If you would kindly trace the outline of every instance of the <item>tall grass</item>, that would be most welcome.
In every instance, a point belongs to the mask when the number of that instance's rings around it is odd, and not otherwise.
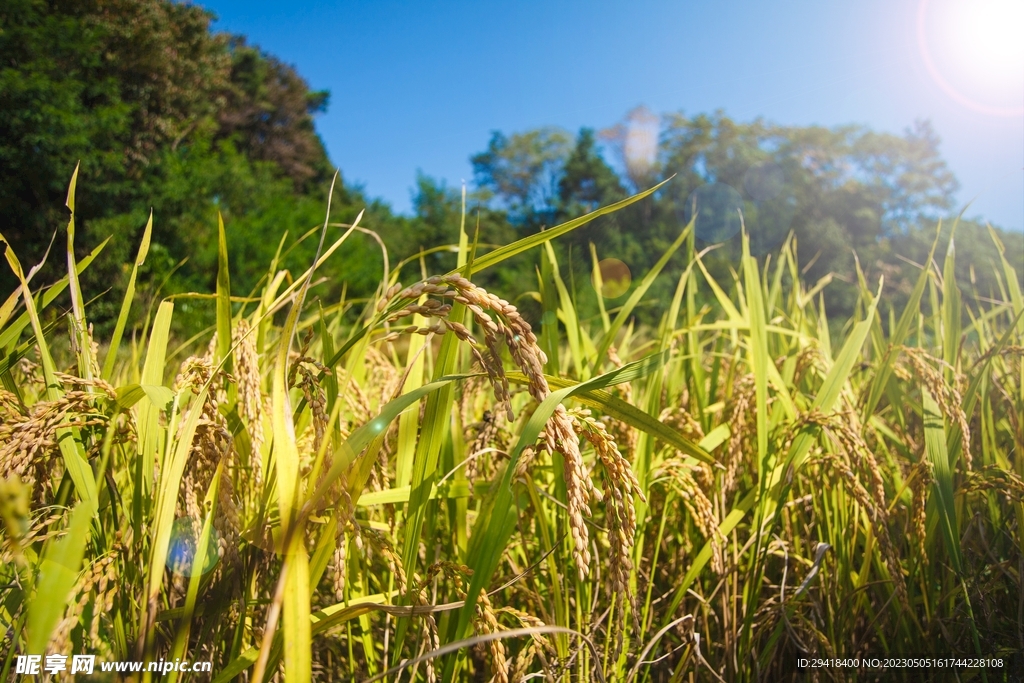
[[[152,222],[146,228],[112,338],[94,340],[78,275],[93,257],[75,261],[73,181],[65,279],[39,286],[8,244],[5,258],[22,285],[0,308],[0,458],[2,465],[3,678],[20,654],[93,653],[104,659],[213,661],[213,680],[525,680],[803,680],[795,665],[799,656],[853,657],[931,653],[995,656],[1024,649],[1024,548],[1019,527],[1024,510],[1024,299],[1011,261],[996,262],[1001,292],[979,292],[955,278],[955,230],[940,231],[904,310],[893,310],[858,269],[862,297],[857,314],[834,339],[821,291],[829,282],[804,283],[792,237],[771,260],[744,255],[730,282],[718,282],[706,271],[690,224],[621,304],[599,299],[600,318],[582,321],[550,240],[658,189],[484,254],[461,228],[457,269],[405,287],[385,271],[375,298],[334,303],[316,300],[316,269],[365,226],[323,226],[342,236],[322,247],[307,273],[288,273],[271,264],[259,292],[243,297],[233,292],[223,223],[216,290],[206,301],[216,313],[216,327],[184,343],[174,338],[175,300],[162,301],[144,315],[134,297],[135,275],[146,259]],[[473,284],[473,275],[532,248],[538,262],[537,284],[522,283],[543,314],[534,328],[515,307]],[[635,329],[631,314],[671,260],[685,269],[656,329]],[[869,672],[828,670],[823,678],[868,678]]]

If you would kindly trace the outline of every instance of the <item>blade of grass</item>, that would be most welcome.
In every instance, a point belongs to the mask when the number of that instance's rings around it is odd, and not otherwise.
[[[282,567],[286,577],[285,588],[286,592],[283,615],[284,638],[285,682],[312,681],[312,670],[311,649],[312,639],[310,617],[309,559],[302,534],[295,534]]]
[[[29,326],[31,322],[29,313],[26,311],[13,322],[0,330],[0,348],[5,348],[17,341],[25,328]],[[38,311],[45,310],[56,298],[62,294],[68,285],[68,277],[66,275],[55,283],[42,291],[41,300],[37,307]],[[108,237],[87,256],[77,263],[77,272],[81,275],[88,267],[104,249],[111,239]],[[0,242],[11,248],[1,233]]]
[[[589,244],[592,264],[592,279],[597,298],[598,306],[604,332],[607,333],[610,326],[610,319],[606,309],[603,293],[603,280],[595,244],[591,241]]]
[[[133,522],[137,525],[142,525],[142,500],[148,493],[155,476],[154,463],[159,462],[162,469],[163,461],[165,432],[159,424],[159,416],[170,401],[159,402],[149,397],[138,406],[139,456],[136,462],[136,504],[133,515]],[[166,301],[160,304],[152,326],[141,381],[142,386],[164,386],[164,368],[174,307],[173,303]],[[141,526],[137,527],[136,532],[141,534]]]
[[[902,345],[910,332],[912,325],[916,322],[920,309],[920,303],[928,278],[928,268],[923,268],[916,282],[909,299],[900,317],[895,330],[890,330],[889,345],[890,350],[883,360],[880,368],[876,369],[871,385],[867,400],[861,413],[862,423],[866,424],[870,416],[874,413],[877,406],[893,373],[892,365],[895,359],[892,349],[896,348]],[[929,253],[926,263],[931,263],[939,242],[941,225],[936,229],[936,235]]]
[[[962,326],[961,317],[961,293],[956,285],[955,274],[955,247],[954,236],[956,228],[954,223],[949,240],[943,268],[943,314],[942,318],[943,326],[943,358],[948,366],[945,372],[947,381],[952,381],[953,368],[957,366]]]
[[[232,368],[232,362],[230,356],[232,337],[229,265],[225,229],[221,213],[218,210],[218,267],[216,288],[217,300],[217,356],[216,360],[223,363],[224,372],[230,372]]]
[[[213,534],[213,522],[216,511],[221,478],[224,470],[224,460],[218,466],[204,499],[204,508],[207,512],[201,529],[200,536],[197,540],[191,564],[185,602],[172,649],[171,659],[179,660],[185,656],[202,577],[206,573],[211,541]],[[179,671],[171,671],[168,680],[172,683],[176,683]]]
[[[470,274],[474,274],[542,244],[582,226],[599,217],[619,210],[655,193],[674,177],[673,176],[650,188],[620,201],[598,209],[583,216],[573,219],[553,228],[529,236],[481,256],[476,257],[471,267]]]
[[[130,311],[131,305],[134,299],[138,270],[144,264],[150,246],[153,224],[153,214],[151,210],[128,282],[120,311],[110,340],[101,375],[104,380],[110,382],[112,376],[117,354]]]
[[[754,529],[755,537],[753,559],[746,588],[753,593],[746,596],[747,613],[741,635],[741,650],[748,650],[754,613],[758,606],[758,601],[752,598],[759,592],[764,566],[762,555],[762,531],[765,518],[770,506],[765,496],[770,476],[768,426],[768,365],[771,361],[768,357],[769,351],[761,281],[756,260],[749,254],[749,239],[744,230],[742,237],[742,266],[748,304],[747,308],[749,331],[747,348],[750,367],[754,375],[755,391],[756,431],[758,474],[758,510]]]
[[[85,500],[76,505],[70,514],[65,534],[58,540],[52,540],[44,549],[35,590],[36,599],[29,601],[27,624],[28,636],[26,648],[28,654],[45,654],[52,634],[65,610],[83,563],[86,545],[90,537],[90,527],[96,508],[92,500]]]
[[[75,167],[69,187],[66,204],[71,213],[67,227],[67,245],[66,250],[70,296],[72,304],[73,338],[73,347],[77,352],[79,375],[87,380],[93,380],[93,360],[91,356],[91,341],[85,315],[85,307],[78,275],[74,250],[75,228],[75,191],[80,163]],[[87,386],[85,391],[92,392],[92,387]]]
[[[551,268],[551,277],[558,295],[559,307],[562,317],[574,370],[576,378],[583,378],[583,365],[584,361],[580,338],[581,333],[579,320],[576,315],[576,308],[559,272],[559,267],[554,250],[550,242],[545,242],[544,246]]]
[[[676,239],[663,254],[631,294],[612,322],[608,330],[602,337],[596,357],[599,362],[606,357],[609,348],[612,344],[619,330],[630,316],[638,303],[647,292],[657,277],[674,254],[685,241],[693,230],[694,220],[691,220]]]
[[[148,617],[151,621],[155,616],[155,606],[163,581],[173,527],[174,516],[182,476],[192,447],[192,443],[202,412],[199,408],[206,400],[208,390],[204,386],[192,402],[192,409],[181,426],[171,459],[162,465],[158,487],[155,510],[152,519],[152,541],[148,573],[147,601],[151,607]],[[146,636],[149,628],[148,623],[143,632]]]

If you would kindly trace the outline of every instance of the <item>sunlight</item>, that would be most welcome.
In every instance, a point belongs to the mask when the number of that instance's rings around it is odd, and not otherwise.
[[[1024,2],[1017,0],[921,0],[918,15],[918,42],[925,64],[934,80],[955,100],[977,111],[1002,116],[1017,116],[1024,113],[1021,100],[1024,90],[1024,42],[1021,38],[1021,30],[1024,25]]]

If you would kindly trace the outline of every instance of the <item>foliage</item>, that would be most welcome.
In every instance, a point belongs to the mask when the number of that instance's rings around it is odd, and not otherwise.
[[[27,264],[39,261],[61,221],[64,184],[79,160],[85,194],[78,210],[79,242],[95,244],[108,235],[115,236],[83,278],[97,296],[92,319],[103,329],[114,321],[133,257],[126,246],[138,239],[152,209],[155,215],[152,253],[138,279],[139,295],[155,303],[159,296],[211,288],[217,247],[212,220],[218,210],[225,216],[240,289],[253,289],[286,233],[296,238],[318,224],[331,167],[313,120],[327,106],[327,92],[312,90],[294,69],[239,37],[210,32],[211,14],[197,6],[165,0],[11,0],[0,9],[0,215],[5,216],[5,233]],[[886,273],[886,298],[899,308],[912,287],[913,269],[900,258],[921,262],[930,242],[928,225],[949,211],[956,182],[938,152],[939,139],[925,122],[899,137],[850,126],[833,129],[736,122],[723,115],[657,115],[639,106],[618,125],[596,134],[584,127],[574,141],[566,130],[549,127],[509,134],[494,132],[485,150],[472,157],[476,182],[466,200],[472,235],[479,220],[481,243],[501,244],[535,232],[670,177],[675,179],[651,201],[600,219],[557,244],[557,254],[566,269],[566,283],[585,319],[599,315],[599,305],[588,286],[593,244],[598,258],[617,258],[635,273],[649,271],[689,218],[694,191],[727,185],[735,189],[755,255],[774,254],[793,231],[810,280],[836,279],[824,294],[834,321],[852,317],[858,297],[854,251],[867,278]],[[416,254],[430,250],[425,265],[451,267],[462,196],[424,175],[416,181],[415,216],[403,217],[343,181],[334,204],[334,222],[351,222],[360,206],[371,206],[367,219],[389,248],[388,261],[404,264],[403,276],[420,268]],[[339,298],[344,280],[348,297],[369,297],[385,266],[379,245],[362,234],[329,269],[326,298]],[[975,280],[980,292],[999,291],[990,263],[994,255],[983,225],[963,224],[962,263],[976,263]],[[697,227],[698,246],[718,246],[705,260],[710,273],[725,279],[741,258],[738,236],[718,242],[721,231]],[[482,284],[510,297],[518,293],[519,283],[534,276],[534,264],[517,257],[483,278]],[[284,255],[282,265],[294,270],[313,257],[309,239]],[[634,310],[637,321],[655,325],[658,311],[644,304]],[[671,285],[657,282],[650,300],[670,298]],[[16,290],[16,279],[0,274],[0,293]],[[685,265],[677,259],[667,264],[667,273],[676,277]],[[533,311],[536,303],[527,298],[516,302]],[[185,321],[175,318],[190,328],[212,320]],[[1012,249],[1020,242],[1002,235]]]
[[[834,336],[817,288],[804,281],[791,239],[770,263],[753,256],[743,235],[738,269],[720,282],[702,261],[691,221],[620,308],[582,322],[551,240],[668,191],[665,185],[500,248],[476,244],[460,229],[454,269],[402,288],[393,269],[366,304],[316,299],[317,268],[290,272],[274,262],[252,298],[238,296],[237,264],[218,225],[215,284],[206,297],[165,299],[128,335],[95,345],[78,272],[91,269],[92,259],[75,260],[75,201],[71,192],[67,277],[42,287],[38,274],[24,271],[7,241],[6,258],[22,289],[0,308],[0,456],[0,539],[5,679],[19,653],[89,651],[101,659],[213,661],[215,680],[294,681],[380,678],[520,680],[531,673],[563,680],[803,680],[797,656],[855,657],[918,654],[1005,656],[1018,650],[1024,433],[1024,303],[1014,267],[996,239],[999,295],[989,298],[958,277],[960,232],[933,237],[904,306],[886,319],[879,308],[880,282],[859,281],[855,316]],[[538,265],[536,285],[517,283],[541,308],[532,319],[477,285],[478,278],[513,255]],[[655,326],[638,328],[628,322],[675,253],[685,266]],[[215,326],[180,346],[169,333],[184,304],[214,311]],[[355,219],[313,251],[320,268],[339,256],[359,234]],[[451,192],[421,180],[424,219],[446,222]],[[45,325],[43,314],[65,288],[73,301],[67,328]],[[129,295],[118,313],[118,329],[140,304]]]
[[[327,111],[328,91],[310,91],[307,84],[296,71],[276,58],[246,44],[244,38],[233,37],[230,46],[232,60],[229,86],[226,93],[226,105],[218,114],[218,137],[234,140],[237,146],[249,159],[272,162],[304,192],[315,191],[329,177],[331,169],[321,141],[314,129],[312,114]]]
[[[927,122],[919,122],[903,136],[879,133],[855,125],[834,128],[781,126],[759,120],[741,124],[720,113],[690,117],[677,113],[658,118],[642,107],[627,114],[625,121],[600,134],[618,167],[606,162],[591,130],[582,129],[572,150],[536,142],[551,134],[544,129],[506,137],[495,132],[488,151],[474,157],[480,186],[494,194],[494,206],[517,207],[514,222],[527,232],[555,218],[561,221],[593,206],[618,201],[628,187],[646,187],[671,177],[672,181],[649,202],[629,208],[568,239],[560,256],[577,280],[586,281],[591,266],[589,244],[593,243],[600,258],[617,257],[638,273],[650,268],[690,217],[693,198],[703,188],[727,186],[735,191],[731,226],[714,224],[697,231],[697,246],[716,248],[705,260],[710,273],[726,279],[742,258],[736,210],[741,210],[754,255],[779,257],[779,249],[791,232],[795,236],[810,282],[835,277],[834,285],[825,290],[825,302],[835,321],[853,316],[859,295],[854,254],[869,278],[886,274],[885,299],[900,310],[916,278],[902,257],[921,263],[931,242],[930,227],[951,211],[957,182],[938,152],[939,139]],[[975,281],[980,291],[997,291],[991,243],[984,224],[962,221],[961,264],[976,263]],[[597,314],[596,302],[581,289],[581,306],[588,315]],[[654,325],[660,312],[639,309],[637,319]],[[1020,254],[1020,237],[1000,233],[1013,253]],[[655,291],[657,299],[671,298],[670,284],[659,285]],[[517,179],[517,184],[494,179],[495,158],[501,158],[499,177]],[[559,188],[554,200],[525,200],[545,196],[552,183]],[[686,264],[670,263],[668,272],[678,276]]]
[[[514,219],[528,220],[537,216],[549,215],[554,208],[559,189],[558,183],[561,167],[570,148],[570,137],[561,129],[548,127],[529,131],[508,137],[497,131],[493,132],[487,150],[471,157],[476,179],[480,187],[490,191],[501,200]]]
[[[189,228],[210,224],[220,199],[231,196],[236,214],[255,216],[255,210],[243,210],[243,199],[267,213],[291,216],[303,232],[316,223],[331,170],[323,146],[313,127],[312,115],[326,107],[326,93],[312,91],[292,68],[235,38],[210,32],[211,15],[198,6],[164,0],[12,0],[0,9],[0,200],[7,235],[27,262],[38,262],[65,215],[57,209],[63,203],[66,180],[81,159],[81,179],[91,188],[79,208],[79,231],[93,242],[111,233],[117,236],[87,277],[94,284],[121,289],[124,265],[131,260],[124,247],[138,237],[151,207],[159,211],[153,243],[167,256],[154,262],[161,270],[144,279],[155,288],[181,259],[214,249],[205,230],[192,234]],[[209,261],[188,261],[174,279],[178,290],[208,283]],[[235,224],[251,233],[276,245],[285,225],[268,231],[265,219]],[[0,279],[0,290],[13,292],[17,283],[6,272]],[[96,310],[97,321],[108,321],[112,313]]]

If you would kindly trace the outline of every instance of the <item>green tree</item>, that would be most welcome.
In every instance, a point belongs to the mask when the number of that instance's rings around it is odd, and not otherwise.
[[[313,114],[326,111],[329,98],[328,91],[311,91],[307,83],[294,69],[276,58],[248,45],[243,37],[234,36],[229,44],[232,60],[229,86],[225,95],[226,105],[219,113],[217,137],[231,139],[249,159],[274,162],[295,184],[297,190],[306,191],[318,189],[330,176],[332,170],[322,143],[314,128]]]
[[[551,216],[556,209],[560,177],[571,148],[571,137],[562,129],[547,127],[508,136],[496,131],[492,134],[487,150],[471,157],[477,184],[481,189],[491,193],[501,206],[508,210],[513,219],[525,223]]]
[[[223,102],[216,95],[227,87],[230,59],[224,39],[208,34],[209,15],[196,7],[169,2],[92,1],[78,2],[11,0],[0,13],[0,125],[0,207],[12,242],[36,256],[57,225],[72,168],[82,160],[81,180],[90,190],[82,193],[80,213],[84,216],[108,214],[125,210],[140,179],[161,154],[212,123],[212,116]]]
[[[678,174],[660,201],[661,224],[670,225],[670,216],[686,216],[686,202],[697,188],[708,183],[726,184],[738,191],[746,226],[756,250],[764,253],[779,245],[789,232],[794,232],[811,281],[832,272],[852,284],[854,277],[854,252],[869,269],[879,261],[896,260],[890,249],[892,236],[919,229],[922,220],[933,221],[951,209],[957,183],[938,151],[939,139],[927,123],[919,123],[903,136],[879,133],[854,125],[834,128],[778,126],[759,120],[744,125],[719,114],[689,118],[679,113],[666,118],[662,136],[661,177]],[[856,297],[853,285],[837,283],[828,290],[828,302],[839,316],[850,314]],[[724,278],[739,255],[739,239],[730,239],[707,259]]]
[[[628,194],[621,179],[602,156],[593,129],[583,128],[578,133],[573,150],[566,161],[559,182],[558,208],[556,222],[561,222],[624,199]],[[572,269],[572,282],[588,283],[593,268],[590,245],[594,245],[599,258],[614,258],[633,264],[646,261],[643,252],[645,245],[624,227],[635,224],[642,216],[634,206],[624,210],[600,217],[580,230],[571,233],[558,244],[561,262]],[[588,287],[581,287],[577,293],[581,297],[578,301],[586,313],[593,297]]]
[[[571,215],[576,215],[593,211],[602,206],[625,198],[626,192],[620,179],[600,154],[593,129],[583,127],[578,134],[573,151],[565,162],[558,183],[558,200],[560,213]]]
[[[674,176],[671,182],[651,199],[600,220],[564,240],[559,252],[579,281],[590,269],[589,242],[594,242],[600,255],[623,259],[635,274],[649,269],[692,214],[693,199],[710,186],[726,188],[715,195],[735,202],[735,207],[703,213],[704,220],[731,216],[729,230],[699,230],[698,248],[721,241],[705,260],[714,275],[727,282],[740,254],[739,225],[735,211],[740,211],[755,253],[764,256],[794,233],[809,280],[833,273],[837,279],[826,290],[826,304],[837,319],[851,315],[857,297],[854,254],[871,279],[886,273],[888,290],[898,302],[913,274],[899,258],[923,258],[934,234],[935,221],[950,212],[958,183],[939,152],[940,140],[927,122],[918,122],[903,135],[880,133],[858,126],[823,127],[781,126],[758,119],[748,123],[737,122],[720,113],[688,117],[680,112],[662,117],[656,158],[649,155],[651,114],[636,108],[618,126],[601,134],[622,161],[618,173],[603,160],[592,131],[582,130],[570,152],[548,128],[510,135],[494,133],[486,151],[472,157],[480,189],[495,208],[506,209],[515,226],[534,226],[564,220],[621,198],[630,190]],[[663,298],[670,296],[673,277],[682,267],[681,261],[670,266],[654,291]],[[975,275],[980,292],[998,287],[991,268]],[[962,230],[977,242],[979,226],[964,224]],[[979,264],[992,259],[986,248],[978,247]],[[551,183],[558,189],[552,200]]]
[[[210,32],[211,14],[199,7],[167,0],[12,0],[0,7],[0,213],[5,219],[4,232],[24,262],[35,262],[67,217],[62,205],[73,168],[81,160],[78,197],[79,247],[89,249],[108,236],[115,237],[85,278],[116,288],[150,208],[155,209],[153,254],[150,265],[155,282],[184,257],[191,257],[177,273],[171,288],[187,288],[212,276],[203,255],[209,251],[218,208],[239,224],[228,227],[251,240],[240,252],[274,249],[285,228],[300,233],[322,218],[323,195],[332,171],[312,118],[326,107],[327,94],[312,91],[294,69],[236,37]],[[99,303],[94,319],[102,319],[104,307],[116,308],[114,295]],[[0,275],[0,287],[9,292],[15,285],[8,272]],[[278,217],[272,225],[261,215]]]

